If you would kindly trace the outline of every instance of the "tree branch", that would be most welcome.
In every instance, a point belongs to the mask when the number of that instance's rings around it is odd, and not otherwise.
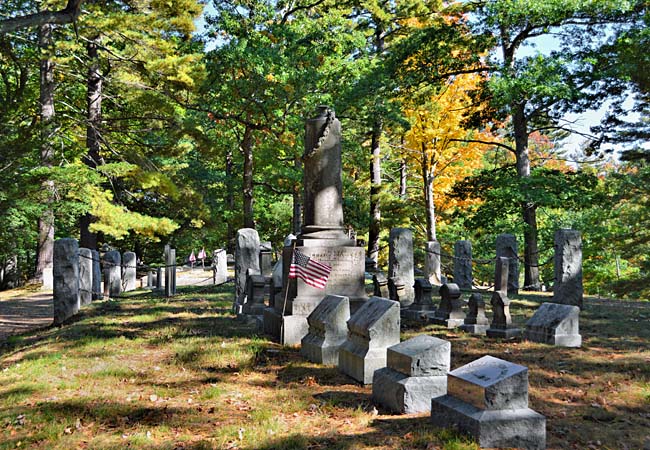
[[[0,21],[0,35],[2,35],[16,31],[23,28],[38,26],[48,23],[53,24],[64,24],[74,22],[80,16],[82,0],[68,0],[66,7],[58,11],[51,11],[47,10],[32,14],[5,19]]]
[[[455,142],[476,143],[488,145],[494,145],[498,147],[503,148],[513,153],[517,152],[516,151],[513,147],[509,146],[509,145],[494,141],[488,141],[473,139],[450,139],[449,142]]]

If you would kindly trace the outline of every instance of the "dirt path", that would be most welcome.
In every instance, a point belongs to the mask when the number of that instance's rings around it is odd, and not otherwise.
[[[13,298],[0,301],[0,342],[6,340],[8,336],[24,332],[30,330],[49,326],[53,320],[53,304],[51,292],[35,292],[24,296],[20,298]]]

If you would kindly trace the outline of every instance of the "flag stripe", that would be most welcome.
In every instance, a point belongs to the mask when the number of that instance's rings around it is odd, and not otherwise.
[[[329,265],[321,263],[306,255],[296,249],[293,254],[289,272],[289,278],[299,278],[309,285],[321,289],[325,288],[331,269]]]

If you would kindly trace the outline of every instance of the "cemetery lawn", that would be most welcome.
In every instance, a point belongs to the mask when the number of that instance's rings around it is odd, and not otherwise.
[[[426,414],[399,416],[374,408],[370,400],[371,389],[357,385],[334,369],[305,362],[294,348],[284,348],[261,335],[255,335],[249,326],[233,319],[231,312],[232,284],[220,287],[180,288],[180,295],[169,300],[141,291],[121,300],[92,303],[65,325],[10,338],[0,345],[0,449],[27,448],[50,449],[377,449],[475,449],[476,444],[449,431],[433,428]],[[411,322],[403,323],[402,340],[423,332],[452,341],[452,369],[488,354],[529,367],[530,407],[546,416],[548,448],[585,448],[638,449],[650,444],[650,302],[609,301],[587,298],[581,317],[582,349],[566,349],[520,341],[498,342],[431,325],[422,326]],[[545,296],[517,296],[512,307],[515,322],[523,324]]]

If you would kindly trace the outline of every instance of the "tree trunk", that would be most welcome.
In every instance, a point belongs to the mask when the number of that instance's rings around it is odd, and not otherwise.
[[[233,156],[232,151],[228,150],[226,154],[225,168],[226,176],[226,187],[227,191],[226,198],[226,206],[228,211],[233,212],[235,209],[235,202],[233,181]],[[234,252],[235,244],[234,246],[235,234],[234,218],[232,215],[227,222],[227,227],[226,246],[227,252],[233,254]]]
[[[535,291],[540,290],[538,258],[537,228],[536,215],[536,207],[533,202],[525,201],[522,205],[523,218],[525,223],[524,238],[524,290],[530,290]],[[512,109],[513,115],[513,126],[515,137],[516,165],[518,176],[524,178],[530,176],[530,162],[528,148],[528,131],[524,108],[526,104],[522,103],[514,104]]]
[[[292,226],[293,232],[296,236],[301,233],[302,221],[302,192],[298,183],[295,183],[293,190],[293,211]],[[299,174],[302,170],[302,163],[300,157],[296,157],[294,160],[294,167]]]
[[[401,199],[406,199],[407,189],[407,159],[402,159],[400,163],[400,176],[399,195]]]
[[[98,50],[99,40],[99,36],[97,36],[87,43],[87,53],[89,65],[87,77],[87,138],[86,142],[88,151],[84,161],[90,168],[95,168],[102,163],[100,152],[100,133],[102,106],[102,78],[99,66]],[[89,226],[95,219],[89,212],[80,218],[80,246],[91,249],[97,249],[97,234],[90,231]]]
[[[253,182],[253,133],[251,128],[247,126],[245,129],[241,144],[241,150],[244,158],[243,169],[243,186],[242,190],[243,194],[243,202],[244,224],[244,228],[255,228],[254,213],[253,209],[254,205]]]
[[[45,167],[52,167],[53,163],[54,150],[52,143],[54,128],[53,120],[55,116],[54,101],[55,82],[54,77],[54,63],[50,56],[53,45],[52,30],[54,25],[46,24],[39,27],[39,47],[43,55],[40,64],[40,116],[41,122],[41,165]],[[35,274],[34,279],[43,281],[43,270],[52,267],[54,238],[54,217],[52,206],[54,199],[54,184],[52,180],[46,180],[41,184],[46,196],[45,207],[38,221],[38,238]]]
[[[426,225],[426,241],[432,241],[436,240],[436,225],[435,208],[433,194],[433,184],[435,179],[434,170],[430,165],[427,156],[425,144],[422,144],[422,165],[421,163],[424,195],[425,201]]]

